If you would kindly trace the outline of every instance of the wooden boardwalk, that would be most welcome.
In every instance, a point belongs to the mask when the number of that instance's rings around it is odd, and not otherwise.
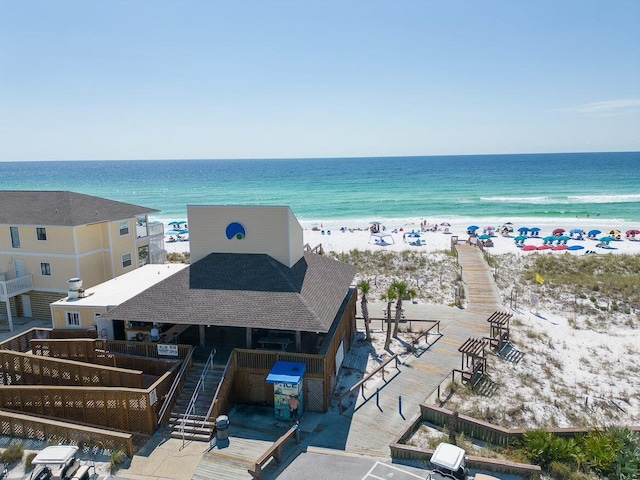
[[[386,383],[377,376],[367,383],[365,393],[366,400],[359,396],[357,401],[341,415],[335,405],[322,419],[314,431],[304,435],[300,447],[291,441],[285,449],[283,466],[271,465],[264,471],[264,479],[276,478],[278,474],[294,456],[308,448],[324,448],[343,451],[349,454],[364,455],[390,461],[388,444],[405,429],[413,417],[419,413],[419,404],[450,375],[452,369],[461,367],[462,356],[458,349],[469,337],[479,338],[490,334],[487,319],[494,311],[501,309],[500,297],[490,269],[478,248],[473,246],[458,245],[458,260],[461,267],[467,302],[467,309],[433,305],[405,305],[406,318],[439,320],[441,336],[420,356],[408,355],[397,371],[391,362],[387,368]],[[251,478],[246,469],[266,451],[269,447],[284,431],[255,430],[245,426],[231,428],[231,441],[228,448],[214,449],[204,455],[192,480]],[[370,302],[370,311],[381,311],[386,304]],[[380,388],[377,403],[375,391]],[[402,397],[402,415],[399,409]]]
[[[502,304],[499,292],[495,283],[492,270],[486,262],[480,249],[476,246],[463,244],[456,246],[458,254],[458,263],[461,267],[463,283],[465,287],[466,298],[468,303],[467,308],[470,311],[489,315],[495,311],[501,308]]]

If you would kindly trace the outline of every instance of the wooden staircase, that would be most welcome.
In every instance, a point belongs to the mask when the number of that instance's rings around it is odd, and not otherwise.
[[[195,390],[207,363],[194,361],[191,369],[183,384],[181,392],[177,399],[173,408],[167,425],[170,432],[170,436],[174,438],[208,442],[214,431],[215,419],[207,420],[206,416],[212,403],[224,370],[224,365],[212,365],[203,379],[203,383],[196,398],[194,398]],[[186,412],[193,399],[193,408],[187,418]],[[184,422],[184,430],[182,427]]]

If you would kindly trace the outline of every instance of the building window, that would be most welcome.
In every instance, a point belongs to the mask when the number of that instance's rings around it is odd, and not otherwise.
[[[66,312],[66,320],[67,326],[80,326],[80,313],[78,312]]]
[[[12,248],[20,248],[20,242],[19,231],[18,227],[11,226],[10,228],[10,232]]]
[[[128,221],[126,222],[121,222],[119,226],[119,232],[121,236],[128,235],[129,233],[129,223]]]
[[[36,230],[37,235],[37,239],[40,241],[47,241],[46,228],[42,227],[37,227]]]
[[[130,267],[132,264],[132,258],[131,253],[127,253],[127,254],[122,255],[122,267],[125,268]]]
[[[50,263],[48,263],[44,262],[40,264],[41,268],[41,274],[44,276],[51,276],[51,268]]]

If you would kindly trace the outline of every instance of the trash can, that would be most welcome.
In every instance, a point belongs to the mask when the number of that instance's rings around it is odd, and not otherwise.
[[[228,440],[228,433],[229,421],[228,416],[222,415],[216,418],[216,436],[218,440]]]

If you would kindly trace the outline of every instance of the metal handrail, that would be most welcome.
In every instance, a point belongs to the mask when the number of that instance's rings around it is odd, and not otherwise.
[[[181,420],[181,424],[180,431],[182,438],[184,449],[185,441],[185,427],[191,416],[194,415],[194,411],[198,396],[204,385],[205,379],[209,371],[213,366],[214,359],[216,352],[215,347],[211,352],[207,360],[204,368],[197,383],[190,401],[184,415]]]
[[[233,358],[233,354],[230,355],[217,387],[211,403],[206,415],[203,420],[203,427],[205,422],[209,419],[211,415],[218,397],[220,391],[224,382],[226,376],[229,369],[230,364]]]
[[[162,406],[158,414],[158,425],[160,425],[175,393],[190,362],[193,355],[194,349],[192,348],[184,359],[182,364],[172,384],[170,389],[165,398],[165,401]]]

